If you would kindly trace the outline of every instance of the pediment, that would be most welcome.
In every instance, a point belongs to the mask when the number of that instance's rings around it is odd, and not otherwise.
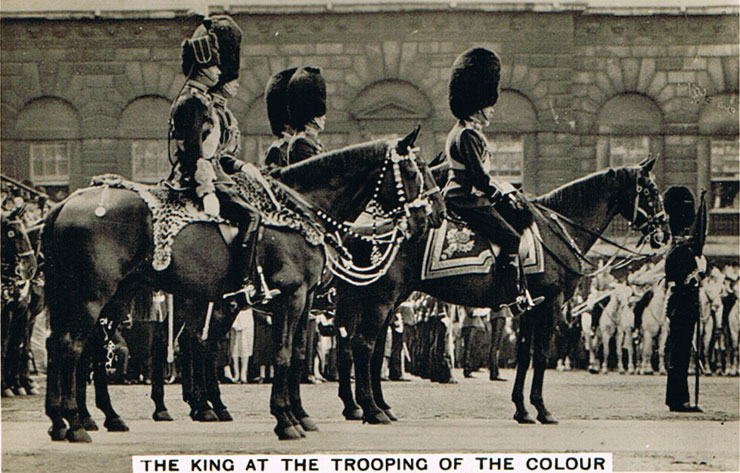
[[[375,102],[364,108],[353,113],[354,117],[359,120],[378,120],[401,119],[425,119],[427,115],[411,106],[394,98],[388,98]]]

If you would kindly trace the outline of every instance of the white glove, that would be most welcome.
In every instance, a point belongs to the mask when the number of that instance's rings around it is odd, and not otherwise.
[[[214,217],[218,217],[219,213],[220,207],[218,199],[214,193],[209,193],[203,196],[203,205],[205,213],[210,216]]]

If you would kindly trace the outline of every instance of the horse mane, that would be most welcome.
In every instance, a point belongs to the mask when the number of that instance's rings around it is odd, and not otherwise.
[[[333,151],[321,153],[303,161],[273,170],[270,175],[288,185],[300,182],[304,184],[313,183],[324,183],[330,178],[342,172],[350,166],[361,169],[368,162],[378,160],[378,155],[385,159],[385,154],[388,147],[388,141],[382,139],[349,146]]]
[[[629,169],[638,169],[622,167],[622,168],[604,170],[595,172],[574,181],[565,184],[545,194],[534,198],[534,202],[541,204],[551,209],[578,208],[584,203],[603,193],[607,189],[613,186],[613,181],[620,181],[628,177]]]

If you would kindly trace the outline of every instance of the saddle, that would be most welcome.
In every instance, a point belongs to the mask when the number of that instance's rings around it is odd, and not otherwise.
[[[151,211],[154,249],[152,265],[155,270],[161,271],[167,268],[171,261],[172,245],[175,238],[184,227],[192,223],[217,223],[226,244],[230,245],[237,233],[236,228],[224,219],[206,214],[201,208],[200,204],[190,193],[175,189],[163,183],[152,185],[146,185],[134,182],[113,173],[92,177],[91,186],[116,188],[134,191],[144,202]],[[292,210],[285,205],[287,198],[270,177],[263,176],[255,169],[250,172],[248,167],[247,172],[240,172],[230,175],[241,198],[250,203],[260,212],[262,225],[278,228],[285,228],[299,232],[310,245],[319,246],[324,240],[322,231],[316,223]],[[105,214],[105,209],[97,208],[95,214],[101,217]]]
[[[425,280],[470,274],[489,274],[495,265],[496,259],[500,253],[500,247],[495,242],[491,242],[476,233],[460,220],[455,221],[446,219],[439,228],[431,230],[428,235],[423,258],[421,279]],[[534,221],[522,234],[519,250],[519,254],[525,274],[536,274],[544,272],[544,256],[538,225]]]

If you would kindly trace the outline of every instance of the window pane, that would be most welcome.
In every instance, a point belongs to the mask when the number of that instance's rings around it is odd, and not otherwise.
[[[132,169],[132,179],[136,181],[150,183],[157,182],[162,179],[166,178],[170,170],[170,166],[167,151],[167,140],[139,140],[133,141],[131,145]]]
[[[490,174],[495,178],[509,182],[513,184],[522,184],[522,172],[524,157],[524,148],[522,136],[514,135],[498,134],[488,138],[488,145],[492,158],[490,164]]]
[[[619,136],[621,137],[610,136],[610,146],[609,167],[620,167],[635,164],[641,161],[650,154],[649,141],[649,136]]]
[[[30,144],[31,170],[31,179],[34,185],[66,185],[69,181],[69,172],[70,152],[71,146],[69,142],[40,142]]]
[[[740,148],[738,140],[733,140],[711,139],[710,147],[711,159],[711,184],[712,198],[711,207],[715,209],[738,209],[740,206],[738,199],[740,184]]]

